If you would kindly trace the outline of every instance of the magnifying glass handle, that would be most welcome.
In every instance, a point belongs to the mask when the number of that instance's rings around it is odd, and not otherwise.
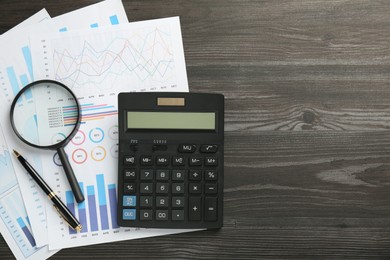
[[[78,203],[83,202],[85,199],[79,185],[75,175],[64,150],[61,146],[60,148],[57,149],[57,151],[59,156],[66,175],[69,183],[70,185],[75,198]]]

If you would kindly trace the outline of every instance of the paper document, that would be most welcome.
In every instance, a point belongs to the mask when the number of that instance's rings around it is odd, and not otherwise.
[[[141,91],[165,91],[188,92],[188,86],[179,19],[177,17],[118,25],[114,28],[98,28],[92,32],[88,30],[83,30],[66,33],[36,35],[31,39],[34,52],[34,72],[37,77],[54,79],[62,82],[74,91],[82,107],[82,122],[79,131],[65,149],[85,197],[85,202],[77,204],[55,153],[45,158],[45,176],[49,185],[56,188],[57,193],[81,222],[83,229],[80,234],[70,230],[54,210],[47,208],[49,236],[49,248],[54,249],[94,244],[190,231],[186,230],[139,229],[118,227],[116,219],[117,189],[117,168],[118,146],[117,103],[118,92]],[[58,102],[59,107],[67,105]]]
[[[15,257],[20,260],[24,259],[33,260],[39,260],[46,259],[58,251],[49,251],[48,246],[38,247],[33,235],[31,224],[31,215],[28,215],[25,208],[12,160],[12,151],[8,145],[3,127],[3,123],[9,126],[9,115],[8,117],[9,106],[5,93],[1,93],[0,98],[0,110],[7,114],[6,118],[0,116],[0,181],[0,231]],[[20,30],[30,25],[50,18],[46,10],[42,10],[25,21],[4,34],[0,38],[1,39],[8,35],[15,33],[15,31]],[[30,182],[30,190],[36,193],[37,191]],[[43,206],[40,202],[41,209],[36,210],[38,214],[43,212]],[[1,78],[5,78],[4,77],[0,71]],[[10,66],[7,71],[11,71]]]
[[[9,123],[9,108],[14,97],[23,87],[29,83],[38,79],[34,74],[33,63],[34,56],[31,49],[29,37],[36,34],[44,32],[49,34],[54,33],[64,33],[73,29],[85,28],[92,31],[96,30],[100,26],[116,26],[121,23],[127,23],[128,21],[124,8],[120,0],[108,0],[68,13],[46,21],[36,24],[7,33],[1,36],[0,43],[3,47],[0,53],[0,83],[2,87],[0,95],[4,101],[5,109],[0,110],[0,121],[3,125],[5,129],[4,133],[11,147],[15,147],[21,154],[30,155],[27,157],[35,162],[34,166],[40,173],[42,168],[40,156],[46,152],[29,147],[18,140],[13,132]],[[34,237],[38,246],[42,246],[48,243],[47,233],[46,214],[44,204],[47,200],[46,196],[35,184],[30,177],[26,176],[26,172],[20,165],[16,165],[15,169],[20,186],[23,191],[23,197],[30,220]],[[43,64],[39,64],[36,70],[43,71]],[[25,100],[31,97],[26,95]]]

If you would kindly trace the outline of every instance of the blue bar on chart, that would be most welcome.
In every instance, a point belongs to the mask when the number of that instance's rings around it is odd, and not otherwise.
[[[110,202],[111,218],[112,224],[112,228],[119,228],[118,224],[117,223],[117,210],[116,206],[117,204],[116,189],[115,184],[109,184],[108,186],[109,198]]]
[[[29,84],[28,78],[26,74],[24,74],[20,76],[20,80],[22,84],[22,87],[27,86],[25,85]],[[28,89],[24,92],[25,94],[26,101],[27,100],[32,99],[32,93],[30,88]]]
[[[28,71],[29,72],[31,81],[34,81],[33,70],[33,65],[31,52],[29,46],[26,46],[22,48],[22,51],[25,61]]]
[[[79,221],[82,226],[81,234],[82,233],[84,233],[88,231],[87,219],[86,212],[86,204],[84,200],[83,202],[79,203],[78,202],[78,207]],[[80,182],[79,185],[82,192],[83,194],[84,192],[84,187],[82,182]]]
[[[100,211],[101,225],[102,230],[106,230],[109,229],[109,225],[107,208],[107,204],[105,188],[104,175],[102,174],[98,174],[100,175],[96,175],[97,184],[98,192],[99,207]]]
[[[93,23],[95,24],[91,24],[90,27],[93,28],[98,28],[98,23]]]
[[[90,185],[92,186],[87,186],[87,195],[89,212],[90,222],[90,227],[91,231],[98,231],[98,224],[97,215],[96,202],[94,186]]]
[[[118,18],[117,15],[112,15],[114,16],[110,16],[110,21],[112,25],[116,25],[119,24]]]
[[[31,246],[33,247],[37,246],[36,245],[35,241],[30,231],[27,227],[25,223],[21,217],[20,217],[16,219],[18,220],[17,221],[20,227],[24,233],[30,243]]]
[[[66,204],[68,208],[75,217],[75,203],[73,193],[72,191],[66,191]],[[77,232],[70,227],[69,228],[69,234],[76,234]]]
[[[25,86],[29,83],[27,75],[25,74],[24,74],[20,76],[20,81],[22,85],[23,88]]]
[[[20,89],[15,72],[13,67],[7,67],[6,69],[9,80],[15,97],[20,90]]]

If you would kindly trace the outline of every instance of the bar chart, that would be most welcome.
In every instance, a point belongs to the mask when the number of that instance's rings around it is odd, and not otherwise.
[[[34,239],[31,231],[30,222],[28,218],[27,214],[23,206],[22,207],[23,203],[19,188],[16,186],[14,189],[0,199],[0,216],[2,220],[6,225],[9,232],[12,236],[15,242],[24,256],[27,257],[32,255],[38,250]]]
[[[22,73],[19,75],[17,75],[15,67],[11,66],[6,67],[6,72],[9,82],[10,87],[11,85],[12,91],[14,96],[25,86],[34,80],[33,73],[31,52],[29,46],[25,46],[20,49],[20,51],[24,59],[24,62],[26,66],[28,73]],[[26,91],[25,96],[26,100],[32,99],[32,95],[31,91]]]
[[[111,25],[115,25],[119,24],[119,20],[117,15],[111,15],[113,16],[109,16],[109,20]],[[90,24],[90,28],[97,28],[99,27],[99,23],[97,22]],[[59,29],[59,32],[67,32],[68,30],[68,28],[67,27],[63,27]]]
[[[66,205],[70,210],[79,220],[83,228],[82,229],[81,233],[109,230],[120,228],[117,224],[117,212],[116,208],[117,202],[117,197],[116,184],[106,184],[105,178],[104,174],[97,174],[95,178],[95,184],[86,186],[81,181],[79,185],[84,194],[87,194],[85,201],[76,205],[72,191],[70,190],[65,191],[65,195]],[[74,230],[69,228],[69,235],[76,234],[78,233]]]

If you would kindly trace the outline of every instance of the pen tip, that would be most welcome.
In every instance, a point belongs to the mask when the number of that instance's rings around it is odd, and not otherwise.
[[[18,157],[21,155],[15,150],[13,150],[15,155]]]
[[[82,225],[81,224],[79,225],[74,229],[79,232],[82,230]]]

